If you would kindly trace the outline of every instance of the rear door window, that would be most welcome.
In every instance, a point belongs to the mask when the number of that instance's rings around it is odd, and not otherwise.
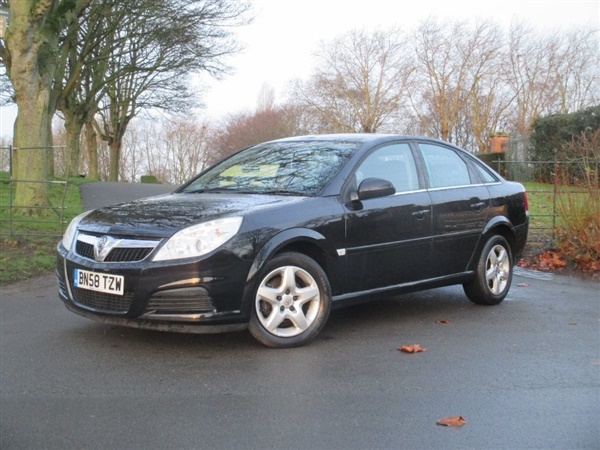
[[[419,143],[419,146],[421,150],[429,180],[429,188],[439,188],[470,185],[472,182],[468,167],[465,161],[454,151],[448,148],[430,144]]]

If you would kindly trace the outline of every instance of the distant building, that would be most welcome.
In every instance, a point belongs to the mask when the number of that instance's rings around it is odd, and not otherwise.
[[[495,133],[490,135],[488,143],[489,151],[493,153],[502,152],[506,152],[509,144],[509,133]]]

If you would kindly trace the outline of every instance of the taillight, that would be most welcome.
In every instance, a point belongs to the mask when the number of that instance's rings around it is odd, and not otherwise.
[[[528,201],[527,192],[525,191],[524,190],[523,195],[525,211],[527,216],[529,215]]]

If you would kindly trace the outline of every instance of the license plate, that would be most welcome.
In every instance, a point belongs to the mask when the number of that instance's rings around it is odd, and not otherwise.
[[[119,275],[113,275],[88,271],[75,268],[74,271],[74,286],[79,288],[117,295],[124,295],[124,277]]]

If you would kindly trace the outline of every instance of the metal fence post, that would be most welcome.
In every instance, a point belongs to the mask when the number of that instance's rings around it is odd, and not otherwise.
[[[13,235],[13,207],[12,203],[13,193],[13,146],[11,143],[9,146],[9,236],[12,241]]]

